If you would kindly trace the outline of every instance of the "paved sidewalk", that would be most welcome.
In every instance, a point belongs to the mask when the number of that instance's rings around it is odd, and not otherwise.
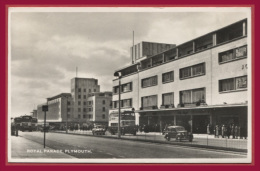
[[[43,148],[43,144],[41,144],[31,141],[20,136],[16,137],[17,136],[11,136],[11,157],[14,159],[22,159],[29,158],[33,159],[38,158],[46,158],[44,159],[53,158],[60,158],[58,159],[65,158],[74,158],[74,157],[63,153],[62,151],[55,150],[48,147]]]

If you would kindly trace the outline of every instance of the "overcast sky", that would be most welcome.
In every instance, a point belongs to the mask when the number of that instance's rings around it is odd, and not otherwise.
[[[11,58],[11,104],[12,116],[17,116],[28,114],[40,104],[46,102],[46,98],[62,93],[70,92],[70,80],[76,76],[76,67],[78,67],[78,77],[97,78],[101,87],[101,91],[112,91],[112,86],[113,72],[118,69],[131,63],[130,52],[130,47],[132,44],[132,32],[135,31],[135,43],[146,41],[176,44],[180,44],[207,33],[210,32],[247,17],[246,13],[240,12],[235,13],[223,12],[155,12],[118,12],[114,13],[108,12],[46,12],[11,12],[10,22]]]

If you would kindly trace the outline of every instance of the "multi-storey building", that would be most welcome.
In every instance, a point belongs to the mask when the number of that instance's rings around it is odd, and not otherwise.
[[[112,107],[112,92],[97,92],[95,93],[91,93],[87,99],[87,108],[88,118],[89,120],[94,122],[95,123],[102,123],[106,124],[108,121],[109,108],[110,110]]]
[[[43,104],[37,106],[37,118],[39,122],[42,122],[44,119],[44,113],[42,110],[42,106],[44,105],[48,105],[48,110],[46,113],[46,120],[49,122],[66,122],[68,118],[68,121],[71,121],[71,118],[72,114],[70,108],[73,101],[70,93],[61,93],[61,94],[48,98],[47,97],[47,102]]]
[[[39,122],[44,121],[44,113],[42,110],[42,105],[48,105],[48,112],[46,112],[46,118],[47,122],[62,123],[68,122],[85,123],[104,123],[104,124],[108,122],[108,115],[111,104],[112,98],[112,92],[100,92],[100,87],[97,79],[89,78],[72,78],[71,81],[71,93],[62,93],[58,95],[48,98],[46,103],[37,106],[38,118]]]
[[[100,85],[98,85],[98,81],[97,79],[89,78],[74,78],[72,79],[71,80],[71,92],[73,100],[73,107],[74,109],[72,113],[73,113],[73,117],[75,120],[76,121],[83,121],[87,120],[87,118],[91,117],[92,114],[89,115],[91,116],[86,116],[88,115],[87,108],[87,99],[89,95],[90,94],[94,92],[100,92]]]
[[[138,57],[141,59],[137,61],[132,60],[132,64],[127,67],[116,70],[115,73],[120,73],[121,87],[121,108],[134,108],[136,113],[136,124],[141,125],[160,125],[161,130],[167,124],[182,125],[196,133],[205,133],[209,123],[213,126],[218,125],[236,124],[243,128],[247,128],[247,118],[248,86],[247,82],[248,78],[247,64],[248,52],[249,51],[247,33],[247,19],[237,22],[194,39],[157,54],[150,56]],[[118,110],[118,92],[119,78],[113,79],[113,110]]]

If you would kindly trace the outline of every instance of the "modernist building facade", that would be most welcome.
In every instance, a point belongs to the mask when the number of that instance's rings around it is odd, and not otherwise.
[[[121,72],[121,108],[135,108],[136,114],[136,124],[141,125],[160,125],[161,129],[167,124],[182,125],[196,133],[205,133],[208,123],[213,126],[223,124],[235,124],[241,127],[247,127],[248,86],[247,82],[248,78],[247,62],[247,58],[251,58],[248,54],[247,20],[245,19],[233,24],[184,43],[175,47],[155,55],[140,57],[139,60],[124,68],[115,71],[115,73]],[[113,109],[118,110],[118,88],[119,80],[117,77],[113,82]]]
[[[47,102],[38,106],[37,109],[38,116],[37,117],[40,122],[44,120],[44,113],[42,110],[42,105],[48,105],[48,111],[46,117],[47,122],[62,123],[68,122],[83,123],[104,123],[104,124],[108,122],[108,114],[110,106],[112,99],[112,92],[100,92],[100,86],[97,79],[89,78],[72,78],[71,81],[71,93],[63,93],[47,98]]]
[[[112,92],[97,92],[95,93],[91,93],[87,99],[87,109],[89,118],[87,118],[91,121],[92,121],[97,124],[107,124],[109,111],[112,107]]]

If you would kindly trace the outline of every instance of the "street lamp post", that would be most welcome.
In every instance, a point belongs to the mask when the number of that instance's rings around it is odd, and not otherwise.
[[[118,99],[119,103],[118,112],[118,138],[121,138],[121,129],[120,125],[121,119],[121,103],[120,105],[121,97],[121,72],[117,72],[113,75],[117,77],[118,77],[119,83],[119,94],[117,95],[119,95]]]
[[[66,96],[67,101],[67,105],[65,106],[67,106],[66,113],[66,135],[68,132],[68,96]]]

